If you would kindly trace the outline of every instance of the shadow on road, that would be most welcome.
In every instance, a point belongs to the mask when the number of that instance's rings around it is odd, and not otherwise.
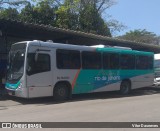
[[[12,96],[4,95],[0,97],[0,101],[11,100],[19,103],[23,105],[28,104],[42,104],[46,105],[55,104],[59,104],[67,102],[83,101],[99,99],[112,99],[116,98],[133,97],[147,95],[160,94],[160,88],[148,87],[144,87],[146,88],[142,88],[140,89],[134,90],[128,95],[120,95],[119,92],[113,91],[115,92],[109,92],[95,93],[85,94],[73,95],[71,100],[56,102],[58,101],[53,101],[55,100],[51,97],[40,98],[26,99],[14,97]]]

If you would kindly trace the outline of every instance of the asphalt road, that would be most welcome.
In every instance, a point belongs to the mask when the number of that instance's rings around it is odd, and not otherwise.
[[[121,96],[116,92],[98,93],[94,94],[74,95],[72,100],[65,102],[56,102],[50,98],[28,99],[30,100],[11,97],[5,96],[1,97],[0,102],[0,121],[2,122],[6,121],[15,122],[45,122],[160,122],[160,89],[148,88],[143,88],[145,89],[137,90],[133,91],[130,95],[126,96]]]
[[[65,102],[56,102],[51,98],[26,99],[22,99],[14,97],[6,96],[5,95],[0,97],[0,122],[134,122],[160,122],[160,89],[150,88],[143,88],[145,89],[135,90],[128,96],[121,96],[116,92],[98,93],[92,94],[74,95],[72,100]],[[113,131],[149,131],[153,130],[155,131],[159,131],[159,128],[155,129],[151,128],[96,128],[54,128],[52,129],[48,129],[46,130],[63,131],[100,131],[98,130],[104,131],[108,130]]]

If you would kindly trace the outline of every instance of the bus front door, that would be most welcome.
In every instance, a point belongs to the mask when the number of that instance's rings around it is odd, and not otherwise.
[[[32,53],[28,54],[27,59],[28,63],[27,68],[27,82],[28,94],[29,98],[35,97],[52,96],[52,76],[51,67],[52,69],[51,62],[51,58],[50,60],[51,53],[49,52],[39,52],[37,58],[37,60],[35,60],[35,54]]]

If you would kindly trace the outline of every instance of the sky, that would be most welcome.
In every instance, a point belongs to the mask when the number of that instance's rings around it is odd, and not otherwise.
[[[108,14],[112,16],[112,18],[118,20],[118,21],[128,27],[127,28],[127,29],[118,33],[117,31],[116,35],[122,35],[131,30],[140,29],[145,29],[150,32],[152,32],[159,36],[160,36],[160,0],[116,0],[117,3],[109,8],[107,11]]]

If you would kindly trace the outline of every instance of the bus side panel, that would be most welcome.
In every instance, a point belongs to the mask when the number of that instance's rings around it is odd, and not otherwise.
[[[52,83],[51,85],[52,79],[51,79],[52,77],[51,76],[52,72],[51,71],[49,72],[41,73],[37,74],[27,77],[27,87],[29,91],[29,98],[37,97],[52,96],[51,87],[52,89]]]
[[[91,92],[100,92],[111,91],[115,91],[120,90],[120,86],[121,82],[120,81],[115,83],[107,85],[106,85],[100,88],[94,90]]]
[[[131,80],[131,88],[134,89],[144,87],[149,86],[153,84],[154,76],[153,70],[121,70],[120,73],[121,71],[120,75],[122,81],[123,80],[127,79]]]
[[[24,98],[28,98],[28,88],[22,88],[22,90],[16,90],[15,92],[15,96]],[[8,94],[11,95],[13,94]]]
[[[120,84],[119,85],[120,77],[120,71],[118,70],[81,70],[77,79],[76,84],[73,90],[73,93],[76,94],[83,93],[87,93],[101,91],[108,91],[119,90]]]
[[[154,81],[154,74],[152,73],[148,74],[146,74],[138,76],[137,76],[133,78],[132,79],[133,83],[132,81],[132,89],[140,88],[143,87],[152,86]]]
[[[54,83],[53,87],[56,87],[54,86],[58,83],[64,82],[62,83],[66,82],[70,84],[70,85],[72,89],[75,85],[76,80],[78,75],[76,75],[78,71],[78,69],[57,69],[56,65],[55,64],[56,69],[55,67],[54,74]],[[54,88],[53,89],[54,91]]]
[[[107,91],[112,91],[119,90],[120,88],[121,81],[128,79],[131,81],[131,88],[133,89],[142,87],[149,86],[153,84],[153,71],[151,70],[138,71],[134,70],[81,70],[76,82],[76,84],[73,90],[74,95],[75,94],[84,93],[94,92]]]
[[[127,79],[131,80],[131,88],[134,89],[145,87],[150,86],[153,84],[153,74],[145,74],[147,75],[142,75],[130,78]],[[113,91],[120,90],[120,87],[121,81],[118,81],[118,82],[103,86],[94,90],[93,92],[98,92],[109,91]]]

